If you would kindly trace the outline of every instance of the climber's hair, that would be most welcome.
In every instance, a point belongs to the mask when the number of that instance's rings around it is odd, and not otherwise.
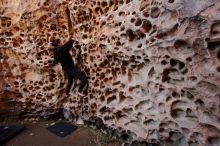
[[[54,47],[58,47],[60,43],[60,40],[58,39],[53,39],[50,41],[50,45]]]

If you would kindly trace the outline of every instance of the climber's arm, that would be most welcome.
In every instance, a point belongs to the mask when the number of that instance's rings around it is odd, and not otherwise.
[[[65,43],[62,47],[62,51],[65,52],[69,52],[69,51],[72,47],[74,41],[71,39],[69,39],[69,41]]]
[[[54,66],[56,63],[57,65],[59,61],[59,57],[61,54],[60,55],[61,51],[61,48],[54,48],[54,55],[53,59],[54,57],[53,62]]]
[[[58,55],[54,55],[54,58],[53,63],[56,64],[59,62],[58,57]]]

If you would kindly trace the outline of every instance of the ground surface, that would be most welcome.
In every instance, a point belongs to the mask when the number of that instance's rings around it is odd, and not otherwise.
[[[5,144],[5,146],[119,146],[123,145],[121,143],[111,139],[111,138],[97,130],[90,128],[86,127],[82,127],[80,126],[76,131],[69,135],[63,138],[61,138],[48,131],[46,128],[51,122],[39,122],[35,123],[24,123],[27,127],[27,129],[23,132],[12,139],[12,140]]]

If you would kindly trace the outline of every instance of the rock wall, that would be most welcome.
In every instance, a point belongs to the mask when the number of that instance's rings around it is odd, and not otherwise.
[[[83,120],[85,124],[97,126],[112,135],[134,145],[137,141],[158,143],[169,146],[215,146],[220,145],[220,14],[220,0],[124,0],[75,0],[71,1],[53,0],[37,0],[33,2],[29,0],[12,1],[2,0],[0,4],[1,21],[0,34],[1,87],[0,104],[2,111],[7,111],[16,104],[19,109],[19,116],[26,118],[46,118],[58,113],[63,108],[64,116],[70,120]],[[89,79],[88,96],[81,98],[76,95],[76,88],[72,89],[74,94],[65,101],[59,100],[63,97],[66,84],[61,67],[52,65],[53,55],[48,43],[52,38],[59,38],[63,44],[70,37],[69,27],[72,26],[74,31],[73,36],[80,44],[73,46],[71,52],[77,66],[86,73]],[[66,13],[67,8],[71,12],[70,17]]]

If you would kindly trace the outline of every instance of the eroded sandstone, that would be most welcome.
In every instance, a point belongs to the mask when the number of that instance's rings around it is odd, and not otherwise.
[[[216,0],[189,0],[102,0],[56,1],[52,0],[22,1],[15,2],[3,0],[0,5],[1,20],[0,45],[1,92],[0,105],[5,112],[15,105],[19,107],[20,115],[25,118],[49,117],[60,112],[62,108],[66,118],[73,121],[81,119],[88,125],[93,125],[124,141],[135,145],[138,141],[142,143],[147,142],[159,143],[163,145],[202,146],[213,146],[220,145],[220,49],[220,2]],[[73,94],[66,102],[58,101],[63,96],[66,83],[60,66],[52,66],[52,50],[47,43],[52,39],[57,37],[64,43],[70,35],[69,28],[70,24],[74,29],[74,38],[80,43],[72,51],[72,55],[78,67],[86,73],[89,78],[88,95],[82,99],[75,94],[75,88]],[[70,17],[71,25],[66,13],[67,7],[71,13]]]

